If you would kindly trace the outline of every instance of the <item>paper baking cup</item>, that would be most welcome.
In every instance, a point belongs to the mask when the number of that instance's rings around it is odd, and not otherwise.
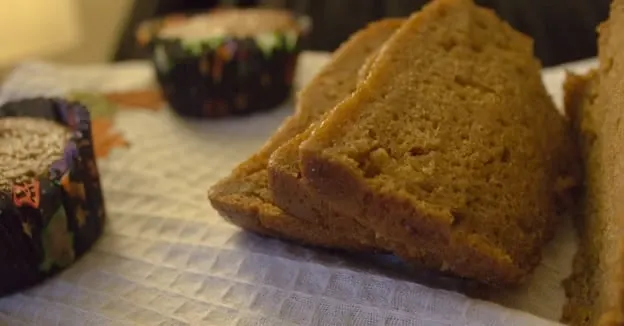
[[[52,120],[67,127],[71,133],[71,137],[66,145],[63,157],[51,165],[45,175],[14,183],[7,192],[0,189],[0,295],[4,295],[33,285],[67,267],[88,250],[101,233],[104,225],[105,213],[99,175],[92,144],[91,123],[87,109],[82,105],[58,99],[30,99],[5,104],[0,107],[0,119],[7,117],[24,116]]]
[[[301,49],[301,40],[310,27],[309,19],[303,17],[298,20],[300,29],[284,32],[274,32],[247,37],[216,37],[189,41],[171,38],[159,38],[158,32],[167,18],[146,22],[140,27],[137,36],[141,42],[149,48],[157,78],[165,98],[173,110],[182,116],[197,118],[214,118],[228,116],[245,115],[255,112],[266,111],[277,107],[290,96],[298,57]],[[177,15],[177,21],[184,20],[187,16]]]

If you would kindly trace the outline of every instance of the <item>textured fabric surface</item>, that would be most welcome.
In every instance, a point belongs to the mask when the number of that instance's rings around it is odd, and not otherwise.
[[[38,287],[0,299],[0,324],[19,325],[334,325],[554,325],[563,305],[562,289],[559,283],[568,273],[575,244],[570,228],[559,231],[558,240],[546,250],[544,261],[530,285],[513,293],[503,293],[494,300],[500,304],[471,299],[456,293],[433,289],[409,281],[408,274],[398,278],[365,262],[357,263],[323,251],[309,249],[248,234],[222,221],[210,207],[205,197],[208,186],[257,149],[291,111],[289,106],[267,114],[215,122],[191,123],[177,120],[167,111],[133,110],[120,113],[115,125],[132,144],[131,148],[115,150],[100,166],[109,220],[104,236],[94,249],[70,269]],[[11,98],[38,95],[60,95],[70,90],[141,88],[151,84],[150,68],[143,63],[85,68],[51,66],[32,62],[20,67],[10,76],[0,95],[0,101]],[[308,55],[303,58],[298,83],[305,83],[324,60],[324,55]],[[562,69],[545,72],[545,79],[556,96],[562,80]]]

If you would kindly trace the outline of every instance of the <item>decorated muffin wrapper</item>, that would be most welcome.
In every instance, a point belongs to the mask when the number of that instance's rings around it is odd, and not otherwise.
[[[301,40],[310,24],[303,18],[300,23],[300,28],[287,31],[261,34],[252,37],[240,38],[218,37],[200,40],[186,41],[179,39],[162,39],[155,36],[166,21],[183,21],[183,16],[177,15],[175,19],[152,21],[144,24],[137,33],[138,40],[150,48],[157,77],[162,89],[164,96],[174,111],[183,116],[202,118],[213,118],[234,115],[244,115],[255,112],[269,110],[278,106],[290,96],[292,87],[297,60],[301,47]]]
[[[21,182],[12,184],[8,191],[0,190],[0,296],[36,284],[49,276],[70,265],[79,257],[87,251],[102,232],[105,219],[105,211],[99,175],[92,145],[91,126],[88,110],[82,105],[58,99],[30,99],[6,104],[0,108],[0,119],[4,117],[24,116],[52,120],[67,127],[71,133],[70,139],[66,145],[63,157],[52,164],[46,174]]]

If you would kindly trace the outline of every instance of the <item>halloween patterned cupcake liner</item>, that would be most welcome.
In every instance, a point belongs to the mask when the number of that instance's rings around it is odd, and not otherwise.
[[[6,190],[0,190],[0,296],[34,285],[39,282],[70,265],[88,250],[102,232],[105,219],[105,211],[98,170],[92,145],[91,124],[89,114],[86,108],[79,104],[59,99],[45,99],[39,98],[7,103],[0,107],[0,119],[7,117],[29,117],[53,120],[69,129],[71,136],[65,147],[64,156],[50,165],[47,174],[15,182]]]
[[[304,16],[298,20],[299,29],[259,34],[252,37],[215,37],[189,41],[181,39],[161,38],[157,36],[159,30],[168,22],[174,21],[178,23],[184,20],[184,16],[177,15],[172,17],[144,23],[137,32],[139,42],[149,47],[154,68],[165,99],[173,110],[182,116],[198,118],[213,118],[236,115],[246,115],[254,112],[265,111],[275,108],[287,100],[291,93],[297,61],[301,48],[301,42],[310,25],[309,21]]]

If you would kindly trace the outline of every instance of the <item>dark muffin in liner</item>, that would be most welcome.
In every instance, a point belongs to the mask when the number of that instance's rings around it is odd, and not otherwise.
[[[90,118],[87,109],[79,104],[59,99],[30,99],[5,104],[0,107],[0,186],[0,295],[4,295],[33,285],[68,266],[87,251],[102,232],[105,219],[105,212],[98,170],[93,151]]]
[[[262,9],[222,9],[203,14],[171,16],[143,23],[137,32],[139,42],[149,47],[157,78],[165,97],[172,109],[182,116],[197,118],[214,118],[269,110],[278,106],[288,98],[291,93],[297,59],[300,52],[302,38],[309,28],[309,22],[303,18],[297,18],[285,11]]]

